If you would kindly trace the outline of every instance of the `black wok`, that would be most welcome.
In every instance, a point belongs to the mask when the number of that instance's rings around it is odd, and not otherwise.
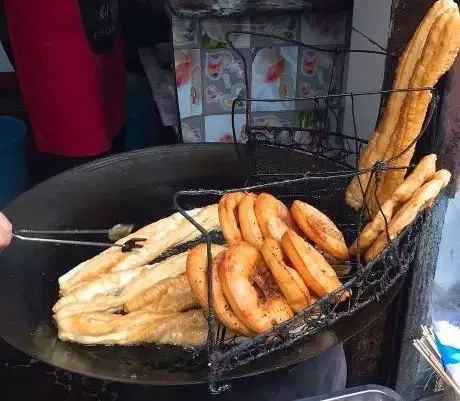
[[[55,229],[74,228],[106,228],[120,222],[132,222],[139,226],[172,213],[172,196],[178,190],[194,188],[230,188],[244,185],[255,171],[273,170],[273,166],[286,172],[337,170],[339,167],[330,161],[299,152],[266,146],[257,147],[255,164],[254,154],[242,145],[239,158],[232,144],[201,144],[161,147],[118,155],[96,162],[60,175],[39,185],[19,197],[6,208],[5,212],[16,228]],[[58,292],[57,278],[83,260],[99,251],[92,248],[30,244],[15,240],[10,248],[0,255],[0,334],[7,342],[33,357],[58,367],[90,376],[117,381],[164,385],[206,382],[207,371],[202,361],[194,360],[190,352],[177,347],[161,346],[111,347],[87,347],[58,341],[50,310],[56,300]],[[309,359],[358,332],[379,315],[392,300],[397,290],[396,286],[379,302],[374,302],[354,316],[317,335],[305,344],[272,355],[230,372],[227,379],[252,375],[285,367]]]

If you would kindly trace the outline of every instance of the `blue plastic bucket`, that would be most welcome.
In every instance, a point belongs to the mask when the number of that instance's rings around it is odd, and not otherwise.
[[[29,184],[29,180],[26,162],[26,142],[27,126],[23,121],[9,116],[0,116],[0,210],[10,201],[19,194],[27,189]]]

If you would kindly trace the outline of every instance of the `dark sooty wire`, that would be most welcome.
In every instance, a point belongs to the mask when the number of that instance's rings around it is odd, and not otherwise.
[[[235,47],[230,37],[230,36],[238,34],[242,35],[246,35],[262,37],[269,38],[275,40],[281,41],[304,48],[306,48],[320,52],[331,53],[357,53],[374,54],[387,56],[396,57],[393,53],[389,53],[385,50],[381,51],[370,50],[366,49],[349,49],[342,47],[337,46],[336,48],[328,48],[309,44],[293,39],[271,34],[247,30],[235,30],[227,32],[226,37],[226,41],[229,46],[235,51]]]
[[[360,91],[358,92],[347,92],[335,94],[322,94],[314,95],[306,97],[286,97],[277,99],[273,98],[247,98],[243,100],[249,101],[274,102],[280,102],[298,100],[310,100],[312,101],[336,98],[351,97],[352,95],[355,97],[396,93],[403,92],[414,92],[427,91],[436,92],[435,88],[431,87],[422,87],[418,88],[401,88],[385,90]]]
[[[386,281],[382,284],[380,280],[372,281],[373,288],[363,299],[360,280],[355,276],[334,293],[338,296],[351,288],[357,295],[354,300],[349,302],[347,310],[335,312],[339,302],[334,298],[334,294],[330,294],[318,300],[316,304],[308,308],[290,320],[274,327],[274,329],[258,335],[249,341],[235,346],[229,351],[219,354],[216,361],[220,368],[216,373],[215,377],[219,377],[227,371],[250,362],[255,359],[269,354],[277,350],[284,349],[303,339],[309,338],[319,330],[329,327],[336,322],[351,315],[378,298],[395,284],[399,278],[407,272],[410,262],[413,258],[414,252],[400,265],[391,267],[395,272],[392,277],[384,273],[390,266],[383,263],[384,258],[390,251],[395,252],[398,248],[400,239],[405,237],[412,232],[412,227],[408,227],[403,232],[400,237],[396,240],[384,251],[380,257],[368,264],[365,268],[368,274],[377,269]],[[409,236],[411,250],[416,246],[417,235]],[[419,229],[424,217],[420,215],[415,224]],[[326,315],[320,312],[319,317],[315,307],[323,311],[328,311]],[[291,335],[290,330],[301,334],[299,335]],[[284,333],[282,337],[278,333]]]
[[[367,172],[375,173],[375,167],[359,171],[351,171],[338,174],[336,172],[316,174],[307,174],[303,177],[249,186],[232,190],[187,190],[176,193],[173,199],[175,208],[205,236],[207,241],[208,273],[208,300],[210,307],[208,313],[208,356],[210,364],[210,387],[213,392],[217,392],[221,389],[226,388],[218,385],[224,374],[235,367],[244,365],[255,359],[292,345],[301,340],[309,337],[319,330],[329,327],[332,323],[352,314],[379,297],[392,285],[398,277],[406,272],[408,268],[408,258],[397,257],[399,271],[395,278],[390,280],[377,291],[371,290],[365,297],[361,292],[361,287],[358,287],[358,300],[350,300],[346,311],[340,312],[335,312],[337,306],[331,299],[336,295],[345,291],[354,285],[358,279],[362,280],[374,265],[382,259],[381,255],[374,261],[359,269],[359,274],[351,278],[339,289],[334,293],[321,298],[314,306],[324,311],[317,321],[312,321],[313,307],[308,308],[289,321],[275,327],[275,329],[259,335],[245,343],[233,346],[229,351],[221,351],[219,345],[220,341],[216,340],[216,328],[218,324],[213,311],[212,300],[209,296],[212,292],[212,265],[211,242],[207,231],[192,218],[180,205],[178,200],[180,196],[210,195],[219,196],[231,191],[256,191],[261,189],[281,187],[287,185],[310,180],[321,180],[332,177],[341,178],[350,177]],[[391,251],[396,251],[398,243],[395,239],[384,251],[382,256]],[[398,167],[385,166],[381,169],[399,169],[408,167]],[[310,329],[306,331],[298,329],[303,324]],[[295,334],[291,335],[289,330],[294,330]],[[275,333],[278,339],[272,340]]]
[[[310,49],[321,52],[332,53],[335,55],[342,53],[352,53],[375,54],[386,55],[384,56],[395,57],[395,55],[387,52],[388,51],[376,51],[361,49],[355,49],[337,48],[333,49],[310,45],[306,43],[276,35],[258,32],[243,30],[234,30],[226,33],[225,39],[227,44],[239,57],[243,65],[243,74],[246,93],[246,97],[250,99],[251,91],[248,73],[248,65],[246,59],[239,49],[234,44],[231,38],[232,35],[239,34],[243,34],[268,38],[275,40],[283,41],[297,46]],[[249,126],[251,111],[247,101],[245,104],[246,126]],[[234,113],[234,108],[232,104],[232,120]],[[234,133],[234,139],[236,136]]]
[[[360,35],[372,44],[376,46],[378,48],[385,52],[387,52],[387,50],[373,39],[361,31],[354,27],[351,29]]]
[[[341,53],[354,52],[393,56],[369,38],[365,38],[384,51],[357,50],[340,48],[328,49],[273,35],[247,31],[230,31],[226,36],[228,45],[239,57],[242,63],[246,91],[243,99],[240,95],[232,102],[232,129],[236,152],[239,152],[236,133],[235,114],[237,102],[242,102],[245,108],[246,122],[245,131],[250,139],[249,133],[250,129],[251,103],[255,101],[266,102],[313,101],[317,108],[320,100],[326,101],[326,110],[331,99],[350,97],[352,102],[353,136],[335,134],[345,140],[355,140],[355,154],[359,154],[359,143],[365,143],[358,135],[356,124],[354,99],[359,96],[391,94],[397,92],[430,91],[434,94],[429,112],[419,135],[400,153],[369,168],[338,172],[306,173],[299,177],[252,185],[228,190],[204,189],[179,191],[173,197],[174,206],[206,239],[207,246],[208,282],[208,356],[210,364],[210,389],[214,392],[218,392],[225,387],[217,385],[225,372],[268,354],[276,350],[283,349],[329,326],[343,317],[349,316],[379,297],[386,291],[407,271],[410,260],[408,250],[415,246],[422,214],[394,240],[385,249],[377,258],[365,265],[361,263],[359,250],[356,264],[357,274],[350,276],[342,286],[334,292],[323,297],[290,320],[275,326],[273,330],[260,334],[241,344],[234,345],[227,351],[221,349],[224,339],[215,315],[212,301],[212,263],[211,240],[209,233],[182,208],[179,202],[179,197],[209,195],[218,197],[230,192],[243,191],[255,191],[278,188],[303,182],[323,180],[330,178],[347,178],[369,173],[372,177],[384,170],[405,169],[411,166],[393,166],[389,164],[408,151],[425,132],[435,113],[439,97],[433,88],[407,88],[349,93],[325,94],[307,97],[294,97],[278,99],[257,99],[251,97],[247,60],[231,41],[229,36],[239,33],[267,37],[310,49],[334,54],[334,58]],[[352,292],[345,310],[341,310],[338,298],[351,288]],[[364,208],[362,208],[359,217],[358,226],[360,231],[363,218]],[[369,185],[364,189],[360,182],[362,193],[365,199],[369,190]],[[275,127],[280,131],[287,129],[293,131],[292,127]],[[410,238],[400,245],[401,238]],[[320,143],[321,147],[330,146]],[[319,135],[324,132],[317,129]],[[329,81],[329,92],[332,85]],[[325,131],[325,135],[333,135]],[[284,174],[276,174],[277,178]]]
[[[206,239],[207,251],[207,257],[208,277],[212,277],[212,261],[211,242],[211,238],[207,230],[189,215],[179,204],[178,199],[181,195],[181,192],[176,192],[173,197],[173,202],[175,209],[195,227]],[[214,354],[215,342],[215,328],[217,327],[216,318],[214,313],[212,292],[213,294],[213,286],[212,279],[208,279],[207,287],[208,293],[208,341],[207,341],[209,357],[212,358]]]
[[[345,291],[355,284],[358,279],[362,280],[373,266],[387,253],[392,250],[396,251],[399,242],[395,240],[373,261],[361,268],[360,251],[358,251],[358,275],[351,278],[339,289],[317,301],[315,307],[324,307],[324,322],[321,318],[313,327],[310,332],[296,335],[283,335],[282,343],[271,342],[274,330],[258,335],[254,338],[240,345],[236,345],[228,351],[221,352],[215,335],[218,324],[213,311],[211,293],[212,295],[212,258],[210,237],[204,228],[185,212],[178,202],[180,196],[212,195],[221,196],[228,192],[243,191],[257,191],[263,189],[280,187],[311,180],[323,180],[327,178],[346,178],[366,173],[377,174],[384,170],[405,169],[411,166],[389,166],[390,162],[395,160],[409,150],[426,131],[436,109],[438,98],[435,92],[427,117],[417,138],[413,141],[399,154],[368,169],[338,173],[334,172],[318,174],[306,174],[302,177],[243,187],[230,190],[187,190],[176,193],[174,197],[174,205],[178,211],[202,233],[207,238],[208,276],[208,300],[210,307],[208,313],[208,347],[210,366],[210,387],[216,391],[220,388],[217,384],[223,373],[234,366],[239,366],[247,363],[256,358],[261,357],[279,349],[285,348],[326,327],[343,317],[348,316],[381,296],[389,287],[381,283],[380,290],[364,296],[360,286],[358,292],[358,298],[361,302],[349,300],[348,312],[338,313],[334,312],[338,306],[330,301],[337,293]],[[289,321],[274,327],[277,332],[286,332],[302,319],[308,320],[307,316],[311,315],[314,308],[309,307]],[[399,277],[407,271],[407,259],[398,254],[395,258],[400,268],[399,273],[394,277]],[[426,90],[434,91],[432,88],[400,90],[407,92]],[[399,92],[391,89],[390,91],[381,91],[367,92],[366,94]],[[350,96],[354,103],[354,96],[363,96],[364,93],[351,93],[346,95]],[[357,138],[356,122],[354,120],[354,134]],[[362,208],[359,222],[361,226],[363,210]],[[368,186],[362,195],[367,196]],[[316,103],[319,97],[317,96],[313,98]],[[388,230],[387,223],[385,219],[385,229]],[[406,230],[410,230],[413,226],[409,226]],[[396,278],[390,282],[395,283]]]
[[[322,130],[311,128],[307,128],[294,126],[290,127],[274,127],[254,125],[250,127],[255,130],[265,131],[263,130],[270,131],[303,131],[308,132],[312,134],[316,134],[322,132]],[[348,135],[342,133],[328,132],[327,135],[354,140],[356,139],[352,136]],[[368,141],[360,138],[356,138],[357,143],[367,144]]]

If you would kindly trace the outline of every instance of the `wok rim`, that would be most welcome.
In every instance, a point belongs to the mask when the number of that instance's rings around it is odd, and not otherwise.
[[[356,335],[375,321],[387,308],[391,304],[398,293],[404,279],[404,275],[394,285],[381,300],[372,302],[354,315],[336,323],[328,330],[317,333],[309,340],[293,346],[287,350],[279,351],[267,357],[255,361],[231,371],[223,377],[223,380],[234,380],[276,371],[304,362],[317,356],[336,345],[341,343]],[[22,193],[8,204],[3,211],[8,216],[10,209],[25,198],[30,198],[37,191],[41,192],[43,187],[50,189],[57,185],[62,185],[77,174],[81,174],[87,171],[92,171],[137,157],[145,156],[163,151],[167,152],[177,148],[188,148],[192,151],[199,148],[233,147],[250,148],[246,145],[222,143],[199,143],[195,144],[181,144],[160,146],[126,152],[105,157],[71,169],[42,182]],[[11,336],[5,335],[0,324],[0,336],[6,343],[30,357],[38,360],[53,367],[81,375],[114,382],[130,384],[161,386],[175,386],[207,384],[208,373],[205,369],[186,373],[198,376],[197,378],[169,380],[162,379],[154,380],[128,376],[124,377],[115,377],[109,374],[94,372],[94,369],[88,369],[68,368],[64,364],[51,363],[37,352],[33,352],[18,344]],[[303,352],[298,352],[299,348],[306,343],[317,339],[326,333],[331,334],[335,341],[328,341],[327,345],[315,349],[307,355]],[[326,157],[315,155],[310,152],[297,149],[290,149],[280,146],[264,144],[256,146],[309,155],[319,159],[334,163],[341,164]],[[343,326],[350,326],[350,320],[359,320],[360,315],[368,315],[367,319],[359,324],[357,329],[350,330]],[[281,363],[274,361],[263,363],[268,358],[272,359],[279,353],[292,356]],[[374,309],[378,310],[377,313],[368,313]]]

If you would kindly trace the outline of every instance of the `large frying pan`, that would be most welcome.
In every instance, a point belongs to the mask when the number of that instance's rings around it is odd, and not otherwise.
[[[266,146],[258,146],[256,154],[242,145],[238,156],[232,144],[201,144],[161,147],[114,156],[65,173],[35,187],[18,198],[6,208],[6,213],[16,228],[54,229],[75,228],[106,228],[120,222],[132,222],[142,225],[172,213],[172,196],[177,190],[195,188],[228,188],[244,185],[251,174],[265,169],[289,172],[337,170],[338,166],[330,161],[299,152]],[[14,241],[11,247],[0,255],[0,334],[7,342],[33,357],[55,366],[82,374],[115,381],[162,385],[206,382],[207,370],[185,350],[175,347],[140,346],[134,347],[87,347],[58,341],[50,310],[58,294],[57,278],[71,268],[98,251],[92,248],[30,244]],[[309,359],[358,332],[379,315],[392,300],[397,290],[396,286],[378,303],[373,303],[351,318],[337,324],[330,330],[317,335],[310,341],[229,372],[228,379],[252,375],[285,367]]]

